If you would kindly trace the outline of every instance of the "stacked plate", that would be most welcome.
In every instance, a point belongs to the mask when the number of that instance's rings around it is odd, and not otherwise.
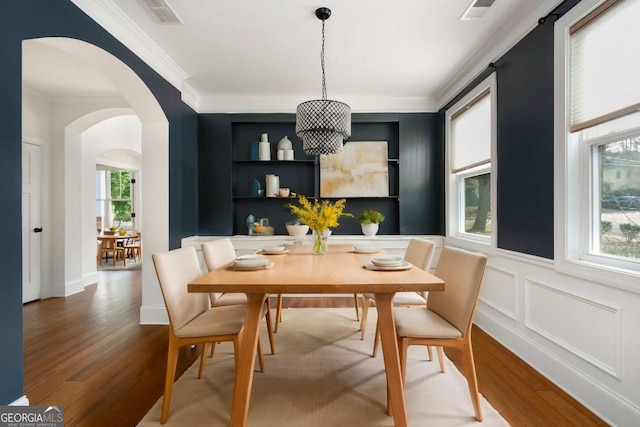
[[[285,248],[284,244],[279,246],[267,246],[263,248],[260,252],[262,254],[268,255],[272,255],[283,254],[289,252],[289,250]]]
[[[234,269],[239,270],[256,270],[266,268],[273,266],[273,262],[269,258],[265,256],[256,254],[250,255],[245,255],[238,257],[234,260],[232,265]]]
[[[379,251],[379,249],[370,244],[357,244],[359,245],[355,245],[353,251],[356,253],[366,253],[364,254],[371,253],[375,253]]]
[[[369,260],[369,263],[365,264],[365,268],[372,270],[385,270],[390,271],[411,269],[412,264],[404,260],[402,256],[394,255],[386,255],[373,257]]]

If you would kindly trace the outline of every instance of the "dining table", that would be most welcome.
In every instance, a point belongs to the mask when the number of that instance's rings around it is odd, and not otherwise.
[[[411,291],[424,292],[444,291],[444,281],[414,265],[402,270],[375,270],[370,263],[371,253],[355,253],[353,245],[329,245],[327,253],[323,255],[314,255],[310,245],[289,245],[282,254],[268,255],[272,263],[266,268],[238,271],[232,264],[218,268],[188,283],[188,292],[210,292],[246,293],[248,301],[244,328],[239,344],[230,424],[235,427],[246,426],[248,417],[250,398],[263,303],[269,294],[337,294],[372,293],[375,297],[390,406],[395,426],[408,426],[403,383],[392,305],[394,293]]]

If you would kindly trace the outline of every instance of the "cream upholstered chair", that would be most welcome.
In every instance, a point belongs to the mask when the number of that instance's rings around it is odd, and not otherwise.
[[[487,260],[485,255],[445,246],[442,251],[434,274],[445,282],[445,291],[430,293],[425,309],[394,308],[394,314],[398,339],[401,365],[403,376],[406,377],[406,368],[407,350],[410,345],[438,346],[441,372],[445,371],[443,347],[454,347],[461,351],[465,373],[477,421],[483,421],[479,400],[478,389],[471,340],[471,331],[473,319]]]
[[[229,264],[236,258],[236,253],[232,241],[228,238],[220,238],[202,244],[201,246],[206,266],[208,271],[212,271],[216,269]],[[232,305],[246,305],[248,300],[245,293],[209,293],[211,304],[213,308]],[[275,355],[275,346],[270,309],[269,298],[267,297],[263,311],[267,326],[271,353]],[[211,357],[214,354],[215,343],[211,351]]]
[[[185,346],[204,344],[200,363],[199,378],[203,375],[207,345],[215,342],[232,341],[234,348],[234,359],[237,359],[239,338],[244,325],[246,306],[236,305],[211,309],[208,294],[188,293],[187,284],[202,275],[195,248],[187,247],[153,255],[152,258],[169,317],[169,342],[164,394],[161,415],[161,424],[167,422],[172,394],[179,349]],[[262,355],[258,342],[258,353],[261,371],[263,367]]]
[[[434,255],[435,244],[433,241],[416,238],[412,238],[409,242],[403,259],[428,272]],[[408,307],[413,306],[418,306],[425,307],[426,303],[427,293],[407,292],[400,292],[395,295],[393,302],[394,306]],[[361,333],[361,339],[364,339],[368,310],[370,303],[375,301],[374,295],[369,293],[363,294],[361,323],[360,327]],[[373,357],[377,355],[378,342],[379,338],[378,329],[377,326],[374,340]],[[428,347],[430,359],[432,350]]]

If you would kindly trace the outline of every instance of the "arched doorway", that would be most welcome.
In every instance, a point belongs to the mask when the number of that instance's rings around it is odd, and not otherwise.
[[[126,103],[120,102],[120,108],[125,107],[139,117],[141,124],[141,168],[146,171],[144,180],[141,184],[141,208],[154,214],[144,216],[141,226],[145,231],[145,247],[142,274],[142,306],[140,310],[140,323],[166,323],[166,314],[150,257],[153,252],[167,251],[169,238],[168,163],[168,121],[158,102],[142,80],[126,65],[109,53],[95,46],[79,40],[64,38],[43,38],[23,43],[41,43],[64,51],[94,66],[117,87]],[[118,114],[117,109],[80,103],[76,105],[57,106],[51,118],[51,143],[50,152],[51,170],[47,172],[50,178],[49,215],[47,220],[51,234],[46,245],[51,261],[48,287],[43,296],[65,296],[82,290],[84,283],[82,275],[82,232],[77,225],[81,222],[79,204],[79,190],[81,133],[95,123]]]

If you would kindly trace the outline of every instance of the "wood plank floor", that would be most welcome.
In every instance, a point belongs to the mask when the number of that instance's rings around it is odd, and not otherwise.
[[[168,337],[167,326],[138,325],[141,301],[140,270],[100,272],[99,284],[88,286],[84,292],[65,298],[55,298],[29,303],[24,307],[25,393],[31,405],[62,405],[65,411],[65,426],[134,426],[161,396],[163,389]],[[480,391],[512,426],[607,426],[605,423],[482,331],[475,327],[473,341]],[[353,297],[338,298],[284,298],[283,306],[292,308],[315,307],[353,307]],[[199,357],[199,350],[185,349],[180,353],[178,377]],[[458,354],[447,352],[449,356],[461,370]]]

